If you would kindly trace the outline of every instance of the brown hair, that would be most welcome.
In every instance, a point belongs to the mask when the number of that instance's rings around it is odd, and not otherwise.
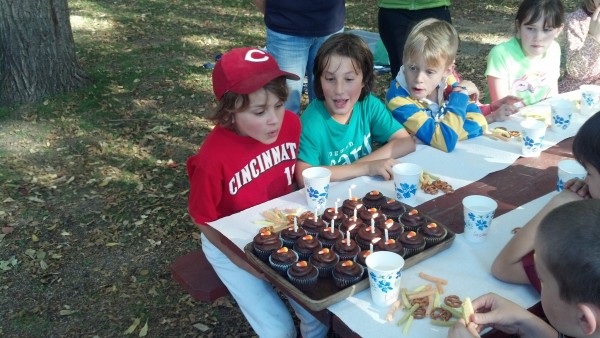
[[[239,94],[231,92],[226,92],[218,103],[216,109],[206,117],[208,119],[223,127],[233,130],[233,124],[234,122],[233,115],[238,112],[244,111],[250,104],[249,94]],[[280,100],[286,102],[288,95],[288,88],[286,84],[286,80],[284,76],[274,79],[261,88],[277,96]]]
[[[596,9],[595,1],[593,0],[583,0],[581,3],[581,7],[587,14],[591,16],[594,12]]]
[[[336,55],[350,58],[356,72],[361,72],[363,76],[363,87],[358,100],[363,100],[373,89],[375,84],[374,59],[372,54],[367,44],[358,36],[354,34],[344,32],[333,35],[322,44],[317,53],[315,60],[313,71],[315,81],[314,86],[315,95],[319,100],[324,100],[324,96],[320,78],[327,67],[332,56]]]
[[[544,18],[544,27],[558,28],[562,26],[564,21],[564,8],[562,2],[559,0],[524,0],[520,5],[516,14],[515,23],[517,29],[520,24],[528,25],[537,22],[540,18]]]
[[[416,60],[425,59],[428,66],[438,67],[442,65],[446,67],[450,66],[455,60],[458,48],[459,42],[458,34],[455,28],[448,22],[432,18],[430,18],[419,22],[413,27],[408,36],[403,51],[403,64],[407,64],[410,60]]]
[[[600,200],[592,199],[567,203],[554,209],[541,221],[536,238],[537,244],[536,259],[541,259],[557,283],[561,299],[569,303],[591,303],[600,307],[600,254]]]

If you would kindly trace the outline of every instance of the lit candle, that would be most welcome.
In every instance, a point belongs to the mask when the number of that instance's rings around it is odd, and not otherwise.
[[[318,216],[318,205],[315,209],[314,216],[314,222],[317,222]]]
[[[371,233],[375,233],[375,222],[373,217],[371,220]]]
[[[373,253],[374,247],[373,248],[373,243],[370,243],[369,246],[370,253]]]
[[[333,233],[334,231],[334,225],[336,217],[337,216],[334,216],[330,224],[330,232]]]
[[[386,227],[384,230],[385,238],[386,243],[389,239],[388,233],[388,229]]]
[[[357,208],[355,208],[354,211],[354,219],[356,222],[357,216]]]
[[[348,190],[349,196],[349,197],[347,198],[352,199],[352,190],[355,186],[353,183],[349,188]]]
[[[337,199],[334,204],[335,204],[335,208],[334,213],[338,214],[337,213],[338,207],[338,203],[340,200],[338,197]]]
[[[297,232],[298,230],[297,218],[295,215],[294,220],[294,232]]]
[[[349,247],[350,243],[350,231],[347,231],[346,234],[346,239],[348,244],[347,244]]]

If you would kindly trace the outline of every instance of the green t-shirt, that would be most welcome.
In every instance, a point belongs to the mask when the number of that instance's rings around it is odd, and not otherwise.
[[[534,104],[548,97],[551,93],[552,88],[557,88],[560,71],[560,57],[561,53],[559,44],[554,41],[541,59],[535,60],[528,59],[524,54],[518,39],[513,37],[512,39],[493,47],[488,56],[487,67],[485,74],[487,76],[492,76],[504,80],[508,85],[511,94],[520,98],[528,105]],[[489,101],[489,88],[488,90],[486,100]]]
[[[352,115],[348,123],[344,125],[335,121],[329,114],[321,100],[313,100],[301,116],[302,130],[300,142],[298,159],[314,166],[329,166],[349,164],[372,152],[372,142],[386,143],[394,133],[404,127],[394,119],[381,100],[371,94],[361,101],[357,101],[353,109]]]

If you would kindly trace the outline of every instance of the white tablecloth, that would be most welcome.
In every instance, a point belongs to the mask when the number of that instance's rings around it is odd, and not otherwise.
[[[466,241],[462,235],[457,235],[451,247],[424,261],[404,271],[402,275],[401,285],[409,290],[430,283],[418,277],[418,273],[422,272],[448,280],[444,295],[456,294],[462,298],[469,297],[473,299],[488,292],[494,292],[507,298],[526,308],[530,307],[539,301],[539,295],[531,286],[510,284],[499,281],[491,275],[490,268],[493,260],[512,235],[511,230],[516,227],[524,225],[531,217],[541,209],[556,192],[552,192],[520,207],[493,220],[488,239],[482,243],[474,244]],[[366,337],[447,337],[447,328],[429,325],[429,319],[414,320],[408,335],[402,335],[402,328],[394,324],[402,315],[404,311],[398,311],[392,322],[385,322],[388,308],[379,308],[371,304],[369,288],[327,308],[343,321],[348,327],[361,336]]]

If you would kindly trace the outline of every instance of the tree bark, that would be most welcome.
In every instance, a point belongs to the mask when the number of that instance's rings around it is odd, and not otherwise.
[[[19,103],[36,102],[48,96],[69,92],[88,84],[90,80],[85,74],[77,59],[69,16],[69,12],[67,0],[0,0],[0,105],[11,105]]]

